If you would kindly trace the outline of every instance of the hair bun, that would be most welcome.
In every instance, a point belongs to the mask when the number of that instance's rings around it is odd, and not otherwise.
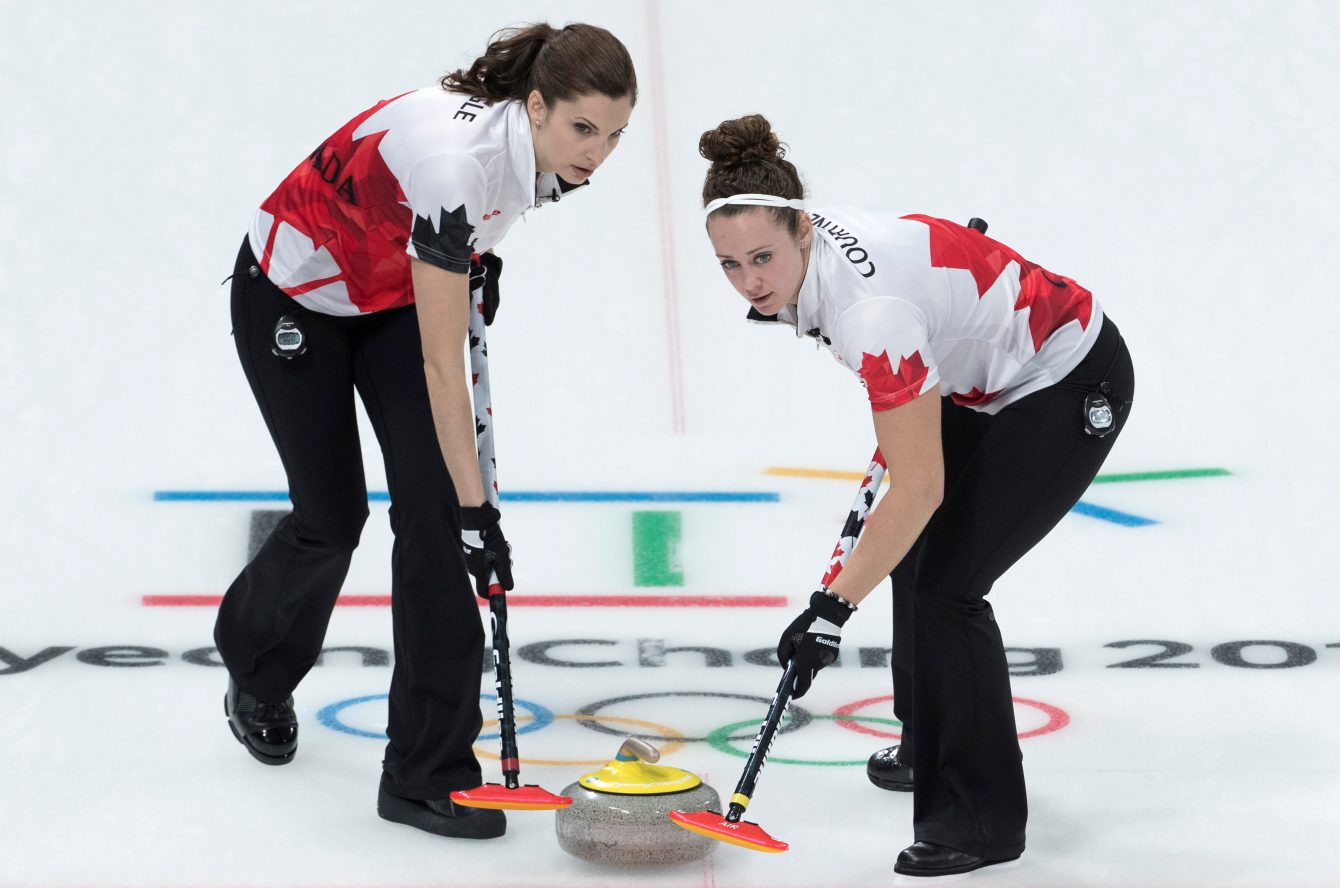
[[[767,162],[783,158],[786,152],[767,119],[760,114],[752,114],[736,119],[724,121],[715,129],[706,132],[700,137],[699,150],[701,155],[711,163],[726,166],[753,161]]]

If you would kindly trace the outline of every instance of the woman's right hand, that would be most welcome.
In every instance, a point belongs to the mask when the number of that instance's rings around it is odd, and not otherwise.
[[[483,286],[483,308],[485,326],[492,324],[500,303],[499,281],[503,266],[503,259],[490,251],[482,254],[475,254],[472,258],[471,270],[469,274],[471,292],[479,286]]]

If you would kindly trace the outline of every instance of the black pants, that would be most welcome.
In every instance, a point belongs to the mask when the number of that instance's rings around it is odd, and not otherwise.
[[[391,591],[395,663],[390,687],[388,737],[384,766],[392,791],[410,798],[437,798],[481,783],[481,769],[471,747],[481,728],[479,698],[485,634],[461,551],[458,501],[438,443],[428,399],[415,307],[411,306],[354,317],[336,317],[303,310],[262,274],[246,242],[238,255],[232,287],[232,321],[239,358],[286,471],[293,507],[227,591],[218,615],[214,637],[223,660],[240,687],[265,701],[282,701],[292,692],[319,656],[329,620],[369,511],[353,394],[360,396],[381,446],[391,498],[390,519],[394,537]],[[276,320],[294,311],[308,342],[308,353],[288,361],[270,352]]]
[[[892,573],[894,611],[893,674],[896,715],[903,724],[903,750],[914,769],[914,838],[989,858],[1012,857],[1024,850],[1027,801],[1005,651],[993,610],[985,598],[997,578],[1044,537],[1081,497],[1099,470],[1129,415],[1129,406],[1117,412],[1117,431],[1101,439],[1084,434],[1083,402],[1104,380],[1111,384],[1113,405],[1134,399],[1134,375],[1130,356],[1115,325],[1108,319],[1086,359],[1062,381],[1026,397],[991,416],[943,400],[941,413],[946,487],[943,501],[912,549]]]

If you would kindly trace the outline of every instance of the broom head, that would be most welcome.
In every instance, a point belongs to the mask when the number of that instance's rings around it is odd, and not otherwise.
[[[508,810],[554,810],[568,807],[573,803],[571,798],[553,794],[536,785],[525,785],[512,789],[496,783],[487,783],[477,788],[452,792],[449,797],[457,804],[469,807]]]
[[[756,823],[745,821],[731,822],[719,813],[711,811],[692,812],[670,811],[669,818],[682,828],[713,839],[753,850],[778,854],[787,850],[789,845],[770,836]]]

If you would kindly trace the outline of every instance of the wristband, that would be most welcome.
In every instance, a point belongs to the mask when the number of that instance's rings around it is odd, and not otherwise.
[[[500,511],[491,504],[487,502],[477,507],[460,507],[462,530],[482,531],[498,523],[501,519]]]
[[[854,611],[858,610],[858,606],[841,597],[826,587],[822,587],[819,591],[823,592],[826,597],[833,599],[850,610]]]
[[[825,590],[819,590],[812,594],[809,604],[809,610],[816,615],[838,626],[842,626],[856,610],[855,606]]]

